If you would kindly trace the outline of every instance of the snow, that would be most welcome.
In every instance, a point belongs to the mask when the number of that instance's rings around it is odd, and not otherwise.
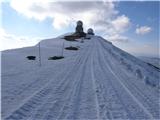
[[[139,56],[138,58],[142,60],[147,63],[149,63],[159,68],[160,68],[160,58],[156,57],[149,57]]]
[[[123,51],[116,47],[111,43],[99,36],[91,36],[91,40],[85,39],[83,44],[80,39],[75,42],[66,41],[61,37],[63,36],[52,39],[43,40],[40,42],[41,50],[42,66],[39,66],[38,45],[19,49],[8,50],[2,52],[2,73],[1,77],[2,81],[2,118],[7,120],[8,119],[18,120],[19,119],[39,120],[41,119],[45,120],[72,119],[160,119],[159,110],[160,105],[159,100],[160,85],[159,74],[160,71],[131,55]],[[49,57],[56,56],[60,56],[62,53],[62,48],[64,42],[64,47],[74,46],[78,46],[80,50],[76,51],[64,50],[64,59],[54,60],[48,60]],[[36,60],[28,60],[26,56],[36,56]]]

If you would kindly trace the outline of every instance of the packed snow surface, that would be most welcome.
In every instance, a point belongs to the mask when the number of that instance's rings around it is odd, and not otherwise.
[[[42,63],[39,67],[38,45],[32,47],[10,50],[2,52],[2,76],[1,74],[2,82],[2,119],[11,120],[64,120],[68,119],[71,120],[80,119],[82,120],[95,119],[99,120],[104,119],[129,119],[133,120],[146,119],[160,119],[159,102],[159,95],[160,91],[159,80],[159,71],[153,67],[145,63],[133,56],[121,50],[99,36],[93,36],[92,38],[81,43],[81,39],[77,42],[70,42],[60,38],[44,40],[40,42]],[[62,46],[67,47],[71,46],[78,47],[79,51],[63,50]],[[54,60],[48,60],[49,57],[57,56],[61,56],[63,53],[64,59]],[[28,60],[26,56],[36,56],[36,60]]]

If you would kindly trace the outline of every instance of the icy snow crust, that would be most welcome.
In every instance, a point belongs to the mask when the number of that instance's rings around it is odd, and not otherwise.
[[[60,38],[50,39],[41,41],[42,63],[42,67],[39,67],[38,59],[38,45],[31,47],[19,49],[4,51],[2,53],[2,118],[8,120],[17,120],[21,119],[28,120],[52,120],[67,119],[71,120],[80,119],[98,119],[96,120],[105,119],[160,119],[159,102],[159,71],[151,67],[145,63],[125,52],[114,46],[109,42],[98,36],[94,36],[89,40],[84,40],[84,43],[78,42],[70,42]],[[71,46],[79,46],[79,51],[70,51],[64,50],[64,59],[54,61],[48,60],[49,57],[54,56],[60,56],[62,52],[63,41],[65,47]],[[35,56],[37,57],[35,61],[30,61],[26,59],[26,56]]]

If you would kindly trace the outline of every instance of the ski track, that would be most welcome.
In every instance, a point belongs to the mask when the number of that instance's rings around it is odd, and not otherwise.
[[[46,99],[48,94],[49,94],[50,91],[53,91],[54,93],[53,87],[49,84],[51,84],[52,80],[51,82],[45,84],[40,90],[36,91],[33,95],[28,98],[27,99],[24,103],[25,104],[20,105],[20,107],[15,110],[12,114],[5,118],[8,119],[13,119],[17,120],[18,119],[22,119],[27,118],[36,107],[37,106],[43,102],[39,100],[41,100]],[[80,57],[77,57],[76,62],[74,65],[73,69],[71,69],[70,73],[74,72],[75,70],[75,66],[77,66],[77,65],[81,60],[83,56],[83,53],[78,56]],[[67,76],[64,76],[64,80],[61,80],[59,85],[57,89],[58,91],[58,88],[62,88],[62,85],[66,83],[65,78]],[[61,76],[61,73],[63,75],[62,76],[63,76],[66,71],[64,71],[64,73],[62,73],[61,72],[59,76]],[[83,52],[85,53],[85,49]],[[27,110],[24,108],[28,108]],[[50,85],[50,86],[49,88],[48,85]],[[70,75],[72,74],[67,74]]]
[[[69,85],[71,87],[73,86],[75,82],[73,78],[75,78],[74,76],[76,75],[72,75],[72,78],[68,78],[69,80],[73,80],[71,84],[71,81],[66,82],[66,85],[65,86],[61,86],[60,88],[55,91],[55,97],[56,95],[57,94],[62,93],[64,93],[60,95],[56,98],[58,99],[53,98],[50,100],[55,101],[56,101],[56,105],[55,103],[49,105],[49,107],[46,107],[47,102],[46,100],[46,104],[43,105],[44,106],[39,108],[40,112],[42,110],[44,111],[40,113],[38,111],[37,113],[34,117],[35,119],[38,118],[43,119],[41,118],[46,119],[44,118],[49,119],[57,118],[56,117],[56,115],[53,115],[54,112],[60,114],[61,114],[61,113],[63,109],[64,104],[63,106],[64,103],[65,105],[65,100],[66,102],[70,92],[69,91],[73,90],[72,89],[68,90],[68,92],[67,94],[66,91],[65,91]],[[73,68],[76,68],[80,65],[81,61],[79,58],[79,63],[76,64],[76,67]],[[74,69],[73,69],[72,72],[76,70]],[[66,77],[65,80],[67,81]],[[61,107],[60,105],[61,102]],[[45,108],[47,109],[44,109]]]
[[[20,104],[10,112],[11,113],[3,118],[6,120],[77,120],[94,120],[121,119],[159,119],[159,110],[156,109],[158,104],[154,102],[155,98],[150,98],[147,93],[143,91],[139,86],[134,83],[132,79],[138,79],[133,77],[131,80],[131,75],[127,74],[125,70],[121,70],[121,68],[113,57],[109,58],[106,56],[111,56],[109,52],[105,47],[102,42],[98,37],[94,37],[94,38],[86,42],[81,45],[81,50],[77,52],[73,61],[72,62],[68,62],[64,65],[64,69],[59,69],[58,73],[52,73],[52,71],[44,75],[40,75],[40,77],[30,83],[16,93],[14,97],[22,96],[26,91],[35,86],[41,86]],[[45,83],[43,79],[40,83],[39,79],[43,76],[44,80],[46,76],[50,76]],[[43,71],[40,71],[36,74],[43,72]],[[55,69],[50,68],[51,71]],[[58,67],[60,63],[58,63],[57,66]],[[45,67],[44,71],[47,70]]]
[[[148,116],[147,119],[154,119],[153,115],[152,115],[148,109],[143,105],[143,102],[147,102],[146,101],[144,98],[143,101],[140,101],[137,97],[136,95],[135,97],[135,95],[137,91],[134,89],[131,89],[135,87],[132,85],[131,87],[131,84],[128,88],[126,84],[128,83],[126,81],[124,85],[124,82],[121,82],[124,80],[121,80],[120,76],[119,76],[114,72],[113,71],[109,65],[109,64],[106,64],[106,62],[104,62],[105,65],[113,75],[114,75],[116,79],[114,80],[117,80],[120,84],[125,90],[132,98],[132,101],[133,99],[144,112],[145,113],[144,116],[141,117],[143,117],[147,115]],[[109,63],[109,60],[105,59],[104,58],[104,52],[101,48],[103,47],[100,48],[102,54],[103,52],[103,55],[100,55],[103,57],[103,61],[107,60],[108,63]],[[139,93],[139,97],[142,97],[141,93],[140,95]],[[120,73],[123,74],[125,73]],[[134,92],[132,91],[134,90]]]
[[[95,75],[97,79],[96,83],[97,87],[97,90],[99,105],[101,119],[127,119],[128,117],[128,115],[126,111],[128,111],[127,107],[126,107],[121,98],[122,97],[118,95],[116,90],[115,90],[113,86],[109,80],[110,79],[111,79],[105,72],[105,71],[102,66],[105,65],[101,62],[103,61],[98,60],[103,56],[100,56],[99,51],[97,48],[96,52],[97,56],[95,57],[99,58],[95,60],[95,68],[99,69],[99,73],[98,70],[95,73]],[[101,75],[104,76],[102,80],[102,78]]]
[[[88,50],[88,53],[85,60],[83,65],[81,65],[81,68],[79,72],[82,74],[77,74],[80,76],[77,76],[78,79],[76,84],[75,85],[71,94],[69,95],[71,95],[63,108],[63,112],[61,112],[57,119],[89,119],[94,119],[95,117],[90,115],[88,115],[92,113],[92,110],[96,115],[96,110],[94,106],[94,101],[91,100],[94,99],[94,97],[91,99],[91,96],[94,96],[89,94],[93,92],[91,90],[89,93],[89,89],[92,90],[88,85],[90,85],[90,78],[87,78],[86,75],[90,71],[88,66],[89,58],[90,53],[91,55],[91,50]],[[89,99],[90,101],[90,103],[87,103],[87,99]],[[83,110],[85,107],[85,111]],[[92,101],[93,103],[91,103]]]
[[[77,66],[80,68],[77,68],[76,75],[77,76],[73,79],[77,80],[74,82],[74,86],[71,91],[69,95],[68,96],[67,100],[66,101],[61,109],[60,113],[59,114],[56,119],[58,120],[59,119],[67,119],[67,115],[72,113],[68,113],[70,105],[70,102],[73,98],[74,96],[77,100],[76,99],[73,103],[75,106],[76,109],[77,106],[75,105],[79,105],[78,104],[74,102],[77,102],[79,97],[80,97],[79,95],[80,93],[78,92],[81,92],[81,89],[83,81],[83,77],[84,77],[83,75],[85,71],[84,70],[86,64],[84,63],[88,58],[88,54],[85,54],[83,58],[83,60],[81,66]],[[80,73],[82,74],[77,74]],[[76,116],[71,116],[74,117]]]
[[[93,53],[97,52],[94,50],[96,49],[94,49],[91,55],[92,56],[91,59],[91,73],[92,79],[93,87],[95,94],[95,100],[97,112],[97,119],[100,119],[100,111],[99,106],[98,95],[96,93],[97,88],[96,83],[96,79],[94,73],[94,58]],[[95,41],[93,41],[93,48],[97,47],[95,45]]]
[[[126,72],[118,66],[117,65],[119,64],[114,64],[117,62],[112,58],[110,58],[110,60],[106,57],[104,56],[108,63],[111,63],[107,65],[110,65],[110,69],[112,68],[113,70],[111,71],[117,72],[117,74],[115,73],[117,77],[118,78],[122,78],[119,80],[123,82],[121,83],[124,84],[127,89],[134,95],[138,102],[140,102],[142,108],[145,109],[146,113],[148,113],[152,119],[155,118],[157,118],[158,119],[160,115],[159,105],[158,100],[158,96],[154,99],[155,96],[150,97],[145,93],[144,93],[145,91],[136,85],[135,82],[133,82],[135,78],[138,82],[138,79],[136,77],[132,76],[128,76]],[[104,49],[103,47],[104,51],[103,49],[103,54],[105,55]],[[108,51],[107,50],[107,55],[109,55]],[[154,102],[155,99],[158,102]],[[113,69],[115,68],[120,68],[118,69]]]
[[[102,48],[100,49],[104,49],[103,54],[104,52],[105,59],[108,60],[110,67],[115,70],[115,72],[119,73],[118,72],[118,71],[124,73],[123,76],[124,74],[126,75],[124,76],[128,78],[124,80],[129,80],[129,82],[132,82],[137,88],[141,89],[140,91],[147,96],[148,96],[149,99],[153,99],[154,102],[155,98],[157,99],[158,94],[159,95],[158,91],[157,93],[153,90],[155,89],[148,89],[148,87],[146,88],[147,87],[143,85],[145,84],[141,84],[140,80],[134,76],[136,75],[132,73],[134,72],[129,72],[127,70],[122,69],[122,68],[118,70],[119,69],[114,69],[116,68],[120,68],[119,64],[120,64],[118,60],[117,62],[117,60],[112,57],[114,56],[110,56],[110,58],[109,60],[107,56],[111,54],[110,52],[109,54],[109,50],[106,46],[102,45],[106,43],[101,43],[104,42],[100,40],[100,41]],[[111,63],[112,65],[112,66],[110,65]],[[127,75],[127,71],[128,73]],[[121,74],[119,74],[120,76]],[[145,88],[145,91],[144,89]]]

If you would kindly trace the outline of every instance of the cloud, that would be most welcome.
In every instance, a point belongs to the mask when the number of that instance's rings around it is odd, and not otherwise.
[[[116,10],[115,6],[116,2],[96,1],[78,1],[80,2],[73,1],[67,2],[63,1],[59,2],[45,2],[41,0],[39,2],[28,0],[12,0],[10,4],[10,6],[14,9],[19,13],[31,19],[36,19],[40,21],[42,21],[46,19],[47,18],[51,18],[53,22],[52,24],[55,29],[59,30],[64,29],[64,28],[74,24],[75,25],[76,20],[82,20],[84,23],[84,30],[85,30],[90,27],[92,27],[95,31],[96,32],[100,32],[106,35],[106,34],[111,36],[114,34],[120,34],[128,30],[128,28],[130,24],[130,20],[127,16],[118,14],[118,10]]]
[[[72,23],[70,22],[76,21],[80,19],[86,23],[85,25],[90,24],[90,25],[96,21],[98,21],[106,18],[110,18],[112,15],[117,13],[115,9],[114,8],[114,4],[111,2],[87,2],[83,1],[75,2],[76,1],[68,2],[36,2],[29,0],[30,1],[22,0],[24,1],[16,0],[12,0],[10,6],[18,12],[25,16],[29,18],[33,18],[41,21],[47,18],[48,17],[53,19],[53,24],[53,25],[57,25],[54,22],[55,22],[60,25],[62,24],[66,24],[66,26],[68,25],[67,22]],[[57,28],[57,26],[53,26],[56,28]],[[59,25],[58,28],[59,30]],[[65,26],[61,27],[62,28]]]
[[[135,30],[136,34],[138,34],[143,35],[148,33],[152,31],[151,27],[145,26],[140,27],[136,28],[136,32]]]
[[[111,36],[110,35],[106,36],[108,35],[105,36],[106,39],[112,42],[118,42],[125,43],[129,42],[129,41],[128,37],[117,34]]]
[[[117,19],[116,19],[111,22],[113,26],[117,32],[123,32],[128,29],[128,28],[130,24],[130,19],[124,15],[120,16],[118,16]]]
[[[0,28],[0,51],[8,49],[21,48],[21,47],[32,46],[36,44],[40,38],[31,38],[33,39],[23,36],[16,36],[12,34],[7,33],[3,28]]]

